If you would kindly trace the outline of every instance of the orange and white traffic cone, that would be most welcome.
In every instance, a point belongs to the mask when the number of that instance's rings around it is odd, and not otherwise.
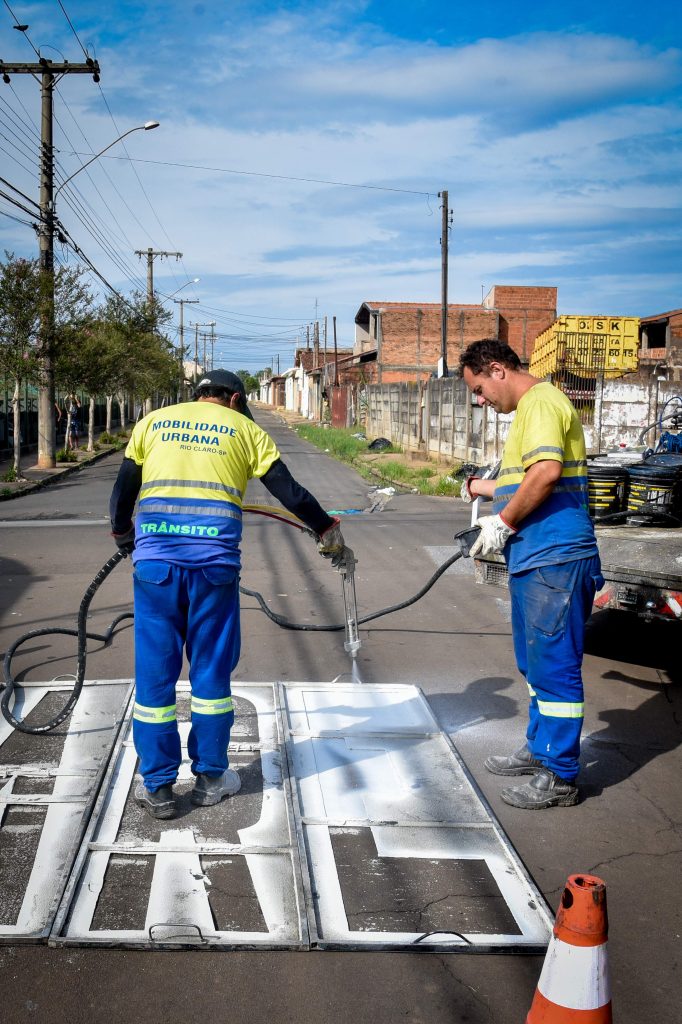
[[[526,1019],[526,1024],[612,1024],[612,1013],[607,954],[608,926],[605,883],[593,875],[571,875],[568,879],[562,896],[553,931],[532,1005]]]

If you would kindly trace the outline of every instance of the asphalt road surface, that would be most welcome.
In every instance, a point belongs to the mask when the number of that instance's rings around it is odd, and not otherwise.
[[[486,773],[482,762],[490,752],[508,753],[523,739],[527,692],[513,665],[507,591],[474,584],[470,562],[459,562],[419,604],[362,628],[358,666],[364,683],[412,683],[420,685],[553,912],[569,874],[593,872],[606,880],[610,928],[609,955],[615,1019],[621,1024],[678,1021],[681,932],[679,886],[682,863],[680,625],[642,624],[621,613],[598,612],[588,627],[585,664],[586,708],[579,806],[538,812],[518,811],[499,801],[503,781]],[[163,952],[0,945],[2,1019],[7,1024],[22,1022],[183,1022],[326,1022],[516,1024],[526,1018],[543,957],[424,952]],[[113,549],[106,518],[108,499],[121,458],[115,455],[52,487],[0,505],[3,646],[24,632],[50,624],[72,625],[83,592]],[[343,532],[359,561],[356,580],[360,615],[414,594],[452,550],[452,533],[468,525],[469,510],[458,500],[396,495],[382,513],[344,517]],[[296,621],[339,622],[343,612],[339,577],[317,553],[312,539],[254,515],[245,519],[243,584],[259,591],[277,611]],[[253,599],[242,602],[243,648],[235,680],[328,681],[350,669],[341,633],[284,632],[264,616]],[[367,508],[368,483],[295,436],[275,414],[258,411],[259,422],[271,432],[294,475],[329,509]],[[16,671],[31,680],[74,671],[73,643],[57,637],[17,659]],[[130,566],[126,561],[110,576],[93,603],[91,629],[101,630],[132,602]],[[93,650],[88,659],[88,678],[133,677],[132,629],[122,627],[111,646]]]

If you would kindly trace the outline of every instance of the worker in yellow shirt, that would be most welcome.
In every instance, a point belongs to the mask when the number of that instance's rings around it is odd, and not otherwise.
[[[484,763],[488,771],[504,777],[532,775],[531,782],[501,790],[502,800],[516,807],[532,810],[578,803],[579,746],[584,713],[584,698],[581,672],[585,624],[590,614],[595,593],[604,585],[594,530],[588,511],[587,466],[583,429],[574,407],[560,389],[527,373],[512,347],[496,339],[473,342],[460,356],[460,368],[464,381],[480,403],[500,413],[516,412],[506,440],[497,479],[469,478],[462,487],[463,499],[492,498],[494,514],[476,520],[482,531],[471,549],[471,556],[502,553],[507,563],[512,610],[512,631],[517,667],[527,681],[530,700],[526,743],[511,755],[491,755]]]
[[[134,566],[135,647],[135,696],[133,734],[143,780],[135,789],[135,800],[155,818],[168,819],[176,814],[172,789],[182,760],[174,694],[185,651],[190,665],[191,717],[188,751],[196,780],[191,799],[196,805],[212,805],[240,790],[240,775],[228,765],[227,751],[234,714],[229,681],[240,655],[239,578],[243,496],[249,479],[256,476],[287,509],[297,515],[318,537],[318,550],[336,564],[343,559],[344,545],[338,519],[327,515],[314,497],[293,479],[272,439],[253,421],[241,379],[229,370],[218,369],[207,372],[197,385],[194,400],[152,412],[134,427],[110,500],[111,530],[119,548],[132,555]],[[139,506],[133,527],[133,510],[139,494]]]

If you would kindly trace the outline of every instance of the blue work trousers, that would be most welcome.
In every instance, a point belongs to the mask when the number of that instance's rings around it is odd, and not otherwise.
[[[532,569],[509,576],[512,610],[512,627],[515,655],[518,668],[527,681],[530,698],[527,743],[534,757],[563,779],[571,781],[578,775],[580,739],[584,713],[584,699],[581,669],[583,654],[585,625],[591,613],[595,592],[603,585],[598,554],[590,558]]]
[[[219,776],[228,765],[227,750],[234,717],[230,686],[231,673],[238,662],[240,651],[239,581],[236,568],[220,566],[188,568],[160,561],[141,560],[136,563],[134,575],[134,608],[136,693],[133,723],[133,736],[145,785],[151,792],[176,780],[181,761],[181,746],[176,716],[176,685],[182,668],[184,647],[190,665],[191,699],[191,728],[188,740],[188,751],[193,772]]]

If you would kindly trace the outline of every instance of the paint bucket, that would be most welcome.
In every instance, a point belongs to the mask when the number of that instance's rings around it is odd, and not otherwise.
[[[631,525],[678,527],[682,520],[682,461],[679,457],[659,455],[651,457],[640,464],[628,468],[629,478],[629,493],[627,505],[627,522]]]
[[[612,461],[604,460],[594,460],[587,463],[589,515],[596,520],[625,511],[628,487],[628,472],[625,467],[614,465]]]

